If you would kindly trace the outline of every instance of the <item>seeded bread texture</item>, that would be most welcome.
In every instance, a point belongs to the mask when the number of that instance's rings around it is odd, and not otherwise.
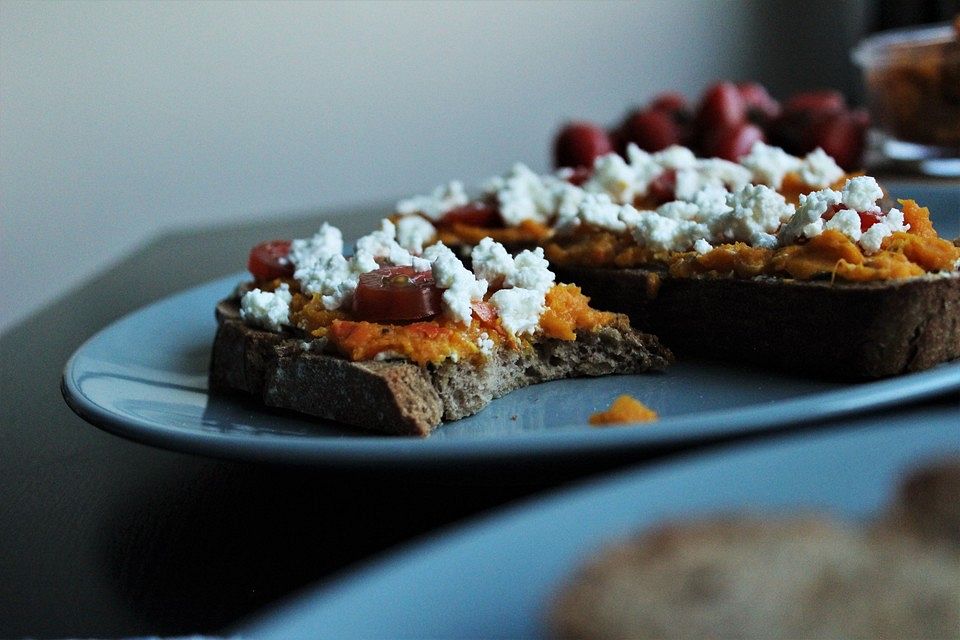
[[[553,637],[566,639],[661,638],[958,638],[960,625],[960,559],[912,543],[907,539],[877,539],[817,517],[765,519],[743,516],[668,525],[608,547],[587,563],[557,595],[548,618]]]
[[[938,274],[904,280],[860,283],[797,280],[768,277],[747,279],[709,277],[677,278],[652,270],[572,267],[556,267],[558,279],[576,282],[597,307],[628,314],[635,327],[655,334],[680,357],[697,357],[755,364],[834,379],[849,380],[877,378],[925,369],[960,356],[960,273]]]
[[[209,382],[211,393],[238,391],[258,397],[267,405],[331,419],[374,432],[398,435],[427,435],[444,420],[454,420],[476,413],[496,398],[527,385],[570,377],[662,371],[674,357],[654,336],[632,329],[625,317],[595,332],[580,332],[576,341],[538,340],[531,350],[500,349],[484,361],[447,362],[435,367],[420,367],[407,361],[353,362],[322,352],[323,342],[270,332],[245,325],[240,319],[236,299],[222,301],[217,308],[218,328],[211,357]]]

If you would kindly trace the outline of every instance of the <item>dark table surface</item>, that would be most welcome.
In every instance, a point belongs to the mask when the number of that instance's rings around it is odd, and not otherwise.
[[[302,237],[315,231],[322,214],[306,214],[238,226],[190,230],[161,235],[75,290],[69,292],[0,336],[0,539],[0,637],[107,637],[217,633],[302,587],[331,576],[404,541],[526,496],[628,463],[654,464],[675,452],[664,448],[643,459],[631,458],[540,466],[508,474],[482,469],[388,473],[369,469],[335,470],[210,459],[147,447],[103,432],[71,413],[58,390],[63,366],[73,351],[95,332],[130,311],[192,285],[237,271],[252,244],[267,237]],[[903,185],[894,196],[931,196],[941,208],[960,212],[960,187],[955,184]],[[346,237],[360,236],[384,210],[381,204],[340,220]],[[815,426],[824,429],[844,428],[840,421]],[[956,405],[956,396],[931,401]]]

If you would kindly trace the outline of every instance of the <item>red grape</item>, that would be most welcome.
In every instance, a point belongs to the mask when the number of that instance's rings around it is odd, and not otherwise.
[[[636,143],[642,149],[652,152],[658,151],[680,142],[680,131],[679,126],[667,112],[652,110],[636,111],[628,116],[620,131],[624,145],[630,142]]]
[[[592,123],[580,121],[569,123],[562,128],[555,140],[554,149],[554,161],[556,167],[592,167],[595,159],[599,156],[610,153],[613,149],[609,135],[600,127]]]
[[[735,85],[729,82],[720,82],[710,87],[704,95],[697,112],[695,120],[695,125],[699,136],[703,137],[708,136],[711,132],[741,124],[746,120],[746,105],[740,93]]]
[[[717,157],[735,162],[748,153],[756,142],[766,140],[763,131],[755,124],[745,122],[717,130],[711,133],[704,142],[704,155]]]

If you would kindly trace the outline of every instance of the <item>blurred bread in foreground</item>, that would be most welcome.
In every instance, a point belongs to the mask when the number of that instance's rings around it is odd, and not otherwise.
[[[960,638],[960,548],[957,525],[960,466],[942,465],[915,473],[903,484],[897,501],[874,527],[858,527],[815,516],[725,516],[662,525],[604,548],[576,572],[553,600],[548,619],[549,630],[555,638],[828,638],[851,637],[890,638]]]

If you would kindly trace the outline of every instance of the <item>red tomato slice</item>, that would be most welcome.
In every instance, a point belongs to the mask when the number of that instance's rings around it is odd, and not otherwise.
[[[259,243],[251,249],[248,261],[248,270],[258,280],[263,281],[283,277],[291,277],[294,272],[294,266],[288,259],[291,240],[272,240]]]
[[[476,227],[489,228],[503,226],[497,206],[483,202],[473,202],[447,211],[438,222],[438,226],[451,226],[455,224],[463,224]]]
[[[440,312],[441,304],[442,290],[436,287],[430,271],[417,272],[412,266],[397,266],[381,268],[361,275],[353,299],[353,311],[359,318],[372,321],[395,321],[418,320],[430,317]]]

